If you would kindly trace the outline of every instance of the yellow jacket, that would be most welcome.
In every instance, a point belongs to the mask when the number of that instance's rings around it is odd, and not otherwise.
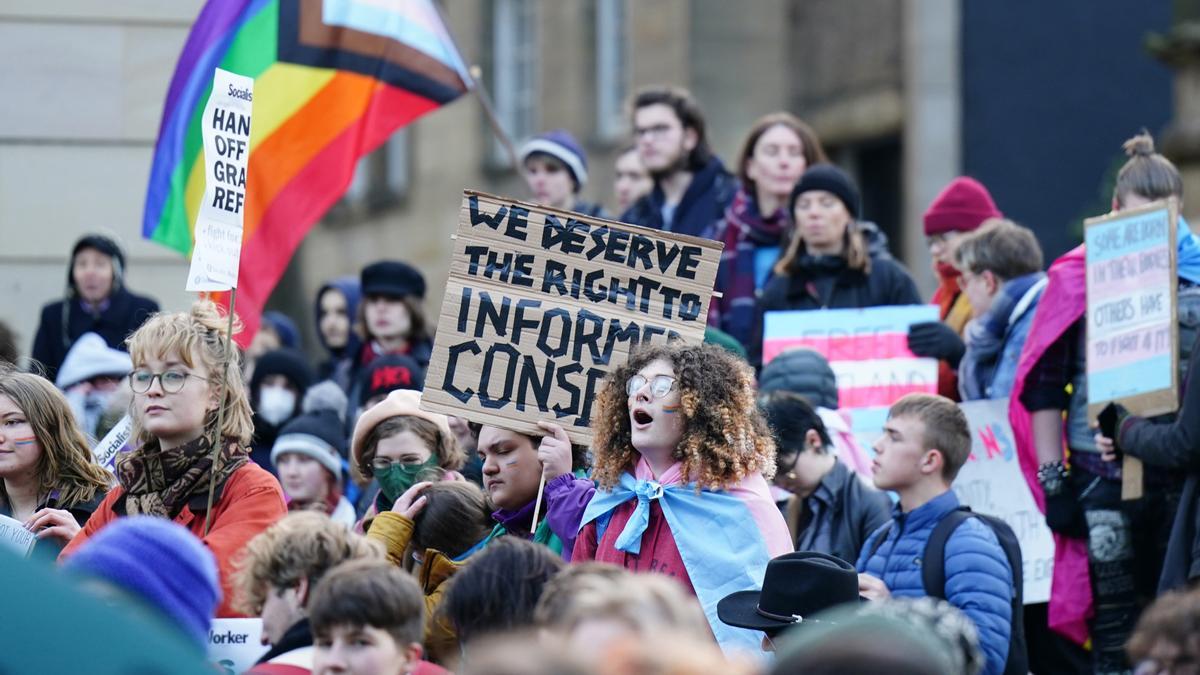
[[[458,650],[458,640],[453,628],[438,612],[445,590],[444,583],[467,563],[456,562],[440,551],[427,549],[416,576],[425,596],[426,619],[425,624],[425,646],[428,653],[426,659],[443,664],[448,657],[456,655]],[[405,557],[412,539],[414,524],[412,520],[398,513],[388,511],[376,515],[366,536],[385,545],[388,559],[394,564],[404,568]]]

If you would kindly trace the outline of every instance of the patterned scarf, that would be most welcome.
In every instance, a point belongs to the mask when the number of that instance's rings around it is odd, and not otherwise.
[[[1019,277],[1004,284],[996,295],[989,310],[978,319],[968,323],[964,332],[968,348],[959,366],[959,384],[964,400],[976,400],[988,398],[987,387],[993,380],[1013,318],[1013,312],[1028,290],[1044,276],[1041,272]]]
[[[759,248],[782,245],[786,234],[793,225],[784,207],[767,216],[760,215],[755,199],[743,189],[739,189],[726,211],[719,238],[724,244],[714,288],[724,294],[721,298],[714,298],[710,306],[709,325],[728,333],[744,345],[748,345],[751,337],[756,295],[755,259]]]
[[[122,455],[116,461],[116,475],[125,492],[125,507],[127,515],[143,514],[171,518],[179,514],[190,499],[208,492],[210,480],[214,480],[221,484],[248,460],[248,451],[232,439],[226,439],[214,470],[209,435],[205,435],[182,446],[163,451],[155,438],[136,450]]]

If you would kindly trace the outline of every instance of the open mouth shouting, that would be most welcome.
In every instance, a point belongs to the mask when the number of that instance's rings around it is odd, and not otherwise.
[[[639,430],[647,428],[653,423],[654,417],[644,408],[639,407],[631,411],[631,421],[634,428]]]

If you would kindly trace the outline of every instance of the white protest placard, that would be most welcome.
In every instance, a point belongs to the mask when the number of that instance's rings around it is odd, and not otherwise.
[[[212,621],[207,648],[208,660],[221,668],[226,675],[234,675],[242,673],[252,667],[270,647],[261,643],[262,621],[258,618],[217,618]]]
[[[1001,518],[1012,528],[1020,543],[1023,561],[1024,603],[1029,604],[1047,602],[1050,596],[1055,547],[1052,534],[1034,500],[1019,464],[1015,439],[1008,419],[1009,399],[973,401],[960,404],[970,426],[972,438],[972,452],[952,485],[961,502],[977,512]]]
[[[204,111],[201,126],[204,150],[205,188],[194,229],[194,244],[186,291],[224,291],[237,287],[246,199],[246,168],[248,163],[254,80],[217,68],[214,74],[212,91]]]
[[[14,552],[23,557],[27,557],[33,549],[36,543],[36,535],[25,528],[22,522],[8,516],[0,515],[0,546]]]
[[[592,403],[604,377],[640,344],[659,344],[675,338],[698,344],[703,340],[708,308],[722,245],[714,241],[662,232],[472,191],[465,191],[447,286],[421,404],[423,409],[538,435],[537,420],[560,423],[574,443],[590,444]]]
[[[763,364],[790,349],[804,348],[818,352],[828,360],[837,380],[840,409],[889,405],[907,393],[937,393],[937,363],[936,359],[916,357],[908,348],[907,339],[909,327],[916,323],[939,320],[937,307],[932,305],[885,306],[857,309],[778,311],[767,312],[764,317]]]
[[[128,444],[132,430],[132,419],[127,413],[101,440],[93,451],[95,461],[111,473],[115,473],[115,459],[122,452],[126,452],[132,449]]]

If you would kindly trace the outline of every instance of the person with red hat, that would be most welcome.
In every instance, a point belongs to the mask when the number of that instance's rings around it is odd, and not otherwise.
[[[958,284],[962,274],[954,265],[958,240],[964,234],[978,229],[986,220],[1003,217],[987,188],[972,177],[960,176],[949,183],[933,201],[923,216],[924,227],[935,273],[940,283],[931,301],[939,307],[940,321],[917,323],[910,327],[908,338],[909,349],[918,356],[938,358],[939,364],[938,393],[953,400],[958,400],[957,369],[965,350],[962,334],[971,316],[970,303]]]

